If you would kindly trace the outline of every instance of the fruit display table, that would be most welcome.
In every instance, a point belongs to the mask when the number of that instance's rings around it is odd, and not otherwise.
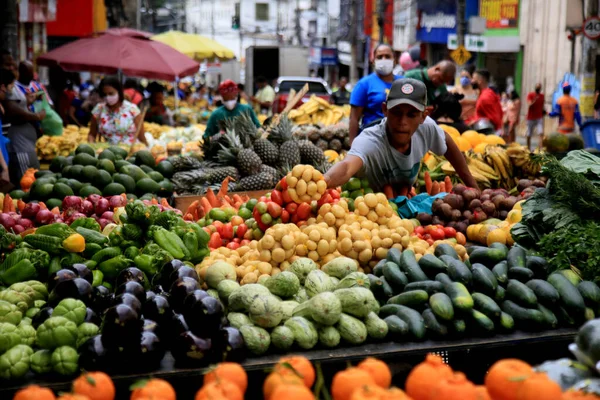
[[[189,206],[196,200],[200,200],[203,196],[195,195],[177,195],[176,192],[173,196],[174,206],[177,209],[185,213]],[[259,190],[261,191],[238,192],[233,192],[228,195],[232,196],[236,194],[242,196],[247,196],[252,199],[257,199],[267,194],[271,190]]]
[[[483,338],[467,338],[459,340],[447,340],[398,343],[390,342],[374,343],[331,350],[326,349],[301,352],[311,361],[326,364],[323,369],[326,375],[331,375],[339,369],[345,368],[347,362],[354,363],[367,357],[376,357],[390,364],[404,361],[408,363],[412,362],[411,357],[415,357],[416,362],[420,362],[425,354],[433,352],[448,352],[452,361],[452,354],[459,354],[458,361],[462,365],[469,365],[474,372],[486,373],[488,365],[482,365],[481,354],[498,355],[498,359],[510,356],[521,358],[528,362],[530,357],[542,356],[541,360],[553,357],[557,350],[566,351],[567,345],[571,343],[577,331],[576,329],[559,329],[545,332],[520,332]],[[159,370],[145,373],[131,373],[111,375],[119,393],[127,393],[130,385],[139,380],[146,379],[150,376],[167,380],[173,384],[179,394],[178,386],[182,386],[182,391],[193,393],[202,385],[203,369],[193,368],[177,368],[174,359],[168,351]],[[49,378],[44,380],[25,380],[21,382],[3,382],[0,386],[0,398],[11,398],[15,391],[30,384],[36,384],[51,388],[56,392],[69,391],[72,380],[61,377]],[[265,356],[248,358],[241,363],[250,375],[262,375],[279,360],[282,354],[271,354]],[[486,361],[495,362],[495,358],[491,357]],[[254,380],[261,383],[263,378]],[[527,352],[521,350],[527,347]],[[533,362],[539,361],[533,358]],[[260,390],[259,386],[254,390]]]

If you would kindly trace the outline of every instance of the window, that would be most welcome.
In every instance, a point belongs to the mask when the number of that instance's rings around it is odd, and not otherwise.
[[[268,21],[269,19],[269,4],[267,3],[256,3],[255,6],[255,19],[258,21]]]
[[[279,92],[281,93],[286,92],[290,92],[292,88],[297,92],[303,88],[306,83],[308,83],[309,87],[308,93],[320,93],[327,94],[327,90],[323,84],[318,82],[294,81],[288,80],[290,81],[282,81],[279,85]]]

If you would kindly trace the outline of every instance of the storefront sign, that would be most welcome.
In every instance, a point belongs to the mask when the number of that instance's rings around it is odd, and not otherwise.
[[[479,15],[487,20],[486,25],[488,29],[518,28],[519,6],[519,0],[480,0],[480,8]]]
[[[309,59],[310,63],[313,64],[325,66],[328,65],[337,65],[338,60],[337,49],[333,48],[313,47],[310,48]]]
[[[420,27],[428,32],[428,33],[432,31],[432,29],[455,29],[456,25],[456,16],[442,13],[430,14],[424,12],[421,14]]]
[[[465,35],[465,46],[467,50],[477,52],[488,52],[488,40],[486,37],[475,35]]]

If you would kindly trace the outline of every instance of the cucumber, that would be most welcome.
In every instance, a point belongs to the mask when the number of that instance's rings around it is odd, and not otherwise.
[[[481,293],[473,293],[472,296],[474,304],[474,309],[484,314],[490,318],[494,319],[499,317],[501,313],[501,309],[498,305],[493,299],[486,295]]]
[[[530,269],[534,272],[535,277],[545,279],[548,275],[547,271],[548,267],[546,259],[542,257],[536,256],[526,256],[526,267]]]
[[[495,242],[488,246],[488,247],[492,249],[498,249],[503,251],[507,254],[509,249],[508,248],[506,245],[498,242]]]
[[[387,304],[380,307],[379,312],[378,314],[380,318],[384,318],[391,315],[396,315],[399,310],[400,310],[400,306],[399,305],[391,304]]]
[[[472,267],[471,263],[469,259],[468,259],[464,261],[464,264],[470,269],[472,269]]]
[[[377,299],[383,299],[385,298],[383,288],[383,284],[380,278],[376,276],[373,274],[366,274],[369,279],[369,287],[372,292]]]
[[[379,278],[382,285],[383,296],[383,300],[391,297],[395,294],[392,288],[384,277],[383,276]]]
[[[555,304],[560,300],[560,296],[558,292],[551,284],[544,280],[538,279],[532,279],[525,284],[533,291],[537,298],[538,302],[546,305],[551,306]]]
[[[408,307],[400,305],[400,309],[397,311],[396,315],[404,321],[408,326],[409,332],[414,339],[421,340],[425,337],[425,327],[423,319],[420,313]]]
[[[469,256],[476,250],[484,250],[489,248],[484,246],[472,245],[474,246],[469,246],[467,249],[467,253]]]
[[[456,261],[456,259],[451,256],[447,255],[442,255],[438,257],[440,261],[441,261],[447,266],[448,266],[454,261]]]
[[[504,312],[501,312],[500,319],[499,318],[500,326],[504,331],[510,331],[514,330],[514,319],[511,315]]]
[[[525,283],[534,278],[534,274],[533,271],[527,268],[523,267],[515,267],[513,268],[509,268],[508,273],[509,280],[510,279],[515,279],[523,283]]]
[[[383,266],[383,275],[388,283],[396,293],[401,292],[404,288],[408,281],[407,277],[400,269],[398,265],[392,262],[388,261]]]
[[[424,281],[429,280],[427,276],[420,268],[418,263],[412,250],[405,250],[401,253],[401,257],[399,265],[401,271],[405,273],[407,277],[410,282],[420,281]]]
[[[596,283],[589,281],[581,281],[577,286],[578,291],[579,291],[583,298],[585,303],[587,307],[597,308],[600,304],[600,288]]]
[[[469,259],[472,264],[476,263],[480,263],[485,265],[489,267],[492,267],[501,261],[505,260],[508,252],[504,245],[504,249],[500,248],[491,248],[477,249],[472,252]]]
[[[466,331],[466,323],[464,320],[460,319],[456,319],[452,321],[451,322],[451,328],[452,332],[455,336],[460,337],[464,336],[464,335]]]
[[[435,280],[443,284],[452,283],[452,281],[449,276],[445,273],[440,273],[436,275]]]
[[[472,273],[465,264],[457,260],[453,260],[448,267],[448,274],[451,279],[456,282],[459,282],[463,284],[468,287],[472,286],[473,277]]]
[[[595,314],[594,310],[588,307],[586,307],[585,314],[585,320],[588,321],[592,320],[595,318]]]
[[[426,330],[434,337],[437,338],[443,337],[448,335],[448,327],[438,321],[438,320],[431,309],[426,309],[422,314],[422,316]]]
[[[384,276],[383,275],[383,265],[385,264],[386,260],[384,259],[378,262],[373,269],[373,274],[378,277]]]
[[[505,300],[501,306],[502,311],[512,316],[519,328],[539,328],[543,326],[545,322],[545,318],[542,312],[536,309],[522,307],[511,300]]]
[[[428,300],[429,296],[427,292],[423,290],[410,290],[402,293],[391,298],[386,302],[389,304],[394,304],[403,305],[408,307],[415,308],[423,306]]]
[[[557,273],[561,274],[575,286],[579,284],[582,280],[575,272],[569,269],[565,269],[567,270],[561,270]]]
[[[576,322],[572,315],[570,315],[568,311],[564,308],[561,306],[559,306],[555,308],[555,314],[559,321],[561,325],[572,326],[573,326],[577,323]]]
[[[460,258],[457,253],[453,247],[446,243],[442,243],[437,245],[433,254],[437,257],[444,255],[450,256],[456,260],[460,260]]]
[[[513,268],[526,268],[526,253],[524,249],[520,246],[514,245],[508,252],[506,259],[509,270]]]
[[[443,273],[447,272],[447,265],[437,257],[431,254],[426,254],[417,262],[423,271],[426,275],[433,278],[437,273]]]
[[[494,295],[496,290],[498,286],[498,282],[493,272],[484,265],[479,263],[475,263],[472,270],[473,280],[473,286],[474,290],[490,295]]]
[[[480,312],[472,308],[470,316],[477,330],[483,333],[490,333],[494,332],[495,327],[493,321],[487,316],[481,312]]]
[[[406,285],[404,289],[405,291],[416,290],[424,290],[430,295],[444,291],[443,290],[443,283],[436,281],[429,280],[427,281],[413,282]]]
[[[386,258],[387,261],[390,261],[396,264],[396,265],[400,265],[400,263],[402,251],[398,249],[394,248],[390,248],[387,253]]]
[[[517,280],[510,279],[507,286],[506,293],[506,298],[514,301],[524,307],[533,308],[537,307],[537,298],[535,294],[531,289],[521,282]]]
[[[493,272],[498,282],[499,282],[504,284],[508,282],[508,271],[507,262],[505,261],[501,261],[492,268],[492,272]]]
[[[504,300],[506,295],[506,291],[502,286],[498,285],[498,286],[495,293],[494,294],[494,300],[499,303],[500,302]]]
[[[558,292],[560,296],[560,305],[577,321],[578,321],[584,318],[585,310],[585,303],[583,298],[575,286],[563,275],[559,273],[554,273],[549,276],[547,280]]]
[[[439,318],[446,321],[451,321],[454,317],[454,310],[451,299],[447,294],[443,293],[436,293],[429,298],[429,304],[433,313]]]
[[[558,322],[557,318],[553,312],[549,309],[545,307],[541,304],[538,304],[538,310],[543,314],[546,326],[550,328],[555,328],[558,326]]]
[[[384,322],[388,325],[388,337],[393,341],[398,341],[402,340],[405,335],[407,335],[409,328],[407,323],[396,315],[391,315],[384,318]]]
[[[444,285],[445,292],[450,298],[452,302],[453,307],[457,310],[466,312],[470,311],[473,307],[474,303],[472,298],[466,287],[461,283],[455,282]]]

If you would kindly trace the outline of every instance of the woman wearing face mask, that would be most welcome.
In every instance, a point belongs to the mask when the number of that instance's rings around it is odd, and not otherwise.
[[[351,109],[349,128],[349,136],[351,143],[365,127],[375,124],[384,118],[382,106],[386,99],[386,95],[391,86],[393,81],[401,77],[393,74],[394,64],[394,54],[392,48],[387,44],[379,44],[374,51],[374,72],[360,80],[352,90],[350,101]]]
[[[117,144],[122,143],[130,145],[134,144],[137,139],[144,144],[147,145],[143,132],[138,128],[142,122],[142,118],[139,108],[124,98],[123,89],[120,81],[114,77],[107,77],[102,80],[100,84],[99,91],[105,102],[97,104],[92,111],[92,115],[89,135],[87,140],[91,143],[95,142],[98,135],[102,136],[111,144]]]
[[[251,106],[244,104],[239,104],[237,100],[239,90],[237,84],[231,80],[226,80],[220,84],[218,89],[222,99],[223,105],[213,111],[207,123],[207,127],[203,136],[205,140],[217,134],[224,129],[224,122],[229,119],[236,117],[244,113],[249,113],[257,128],[261,126]]]
[[[455,93],[463,95],[463,98],[460,102],[462,109],[461,119],[467,123],[474,122],[475,114],[475,107],[479,93],[471,84],[472,76],[475,69],[475,65],[470,65],[461,71],[460,85],[455,87],[454,92]]]

